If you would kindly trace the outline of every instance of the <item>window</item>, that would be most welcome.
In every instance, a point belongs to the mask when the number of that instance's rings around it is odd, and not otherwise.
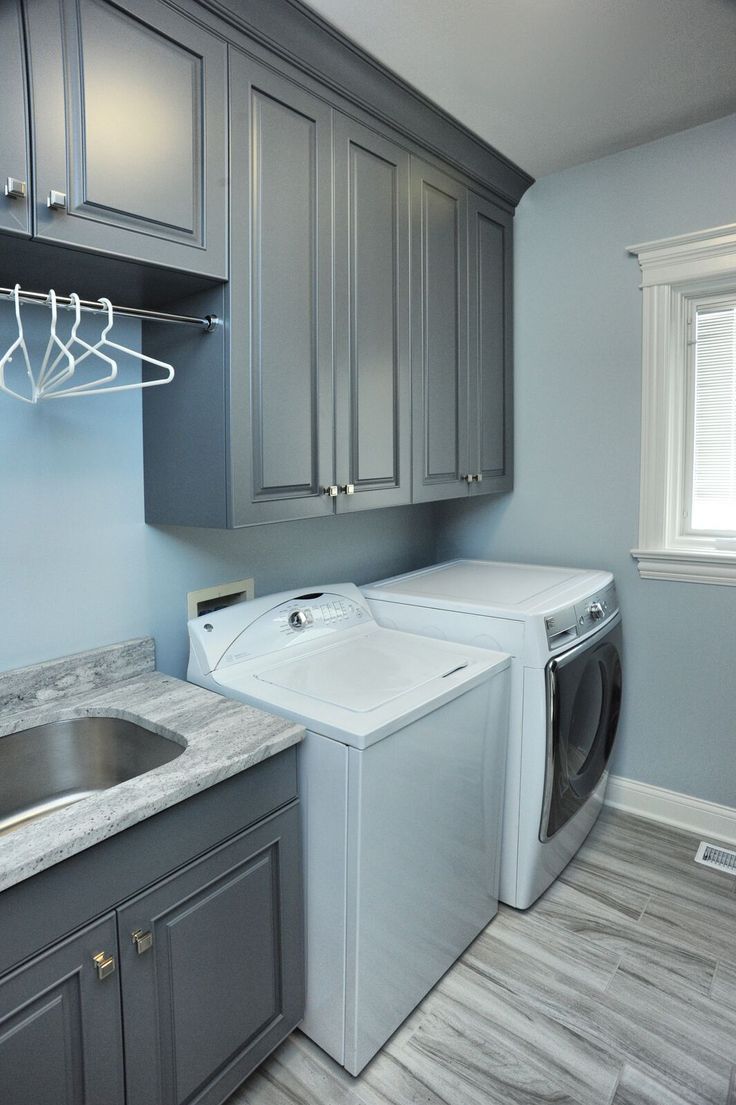
[[[642,458],[639,547],[633,551],[642,577],[736,585],[736,225],[632,247],[641,267],[643,300]]]

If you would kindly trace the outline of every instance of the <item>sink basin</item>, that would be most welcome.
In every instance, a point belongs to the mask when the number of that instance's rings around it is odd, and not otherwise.
[[[185,750],[181,745],[130,721],[112,717],[84,717],[44,724],[0,737],[0,835],[173,760]]]

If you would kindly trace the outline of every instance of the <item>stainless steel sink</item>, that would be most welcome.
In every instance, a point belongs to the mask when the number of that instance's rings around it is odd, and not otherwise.
[[[130,721],[112,717],[84,717],[45,724],[0,737],[0,835],[173,760],[184,751],[183,746]]]

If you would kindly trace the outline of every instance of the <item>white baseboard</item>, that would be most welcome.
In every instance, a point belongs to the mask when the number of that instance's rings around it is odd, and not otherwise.
[[[736,844],[736,809],[620,776],[609,776],[605,804],[617,809],[654,820],[703,837],[715,843]]]

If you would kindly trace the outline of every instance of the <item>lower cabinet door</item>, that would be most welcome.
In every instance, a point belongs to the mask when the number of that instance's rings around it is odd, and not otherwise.
[[[197,1105],[219,1105],[302,1017],[304,1000],[303,961],[303,920],[298,809],[295,805],[226,843],[152,888],[117,912],[122,962],[124,1026],[126,1045],[127,1105],[178,1105],[196,1101]]]
[[[0,1101],[5,1105],[123,1105],[124,1093],[120,999],[115,922],[112,914],[53,947],[0,981]]]

